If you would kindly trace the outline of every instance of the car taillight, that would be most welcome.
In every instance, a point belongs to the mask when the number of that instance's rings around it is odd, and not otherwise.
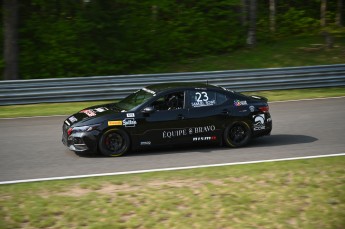
[[[269,111],[269,106],[266,106],[262,107],[257,108],[262,112],[264,112],[264,113]]]
[[[73,128],[69,128],[67,132],[68,136],[70,136],[72,134]]]

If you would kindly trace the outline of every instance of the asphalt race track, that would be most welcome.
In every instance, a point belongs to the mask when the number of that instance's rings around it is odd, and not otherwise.
[[[6,181],[30,179],[93,174],[165,168],[250,161],[331,154],[345,153],[345,97],[339,98],[271,103],[270,108],[273,120],[273,130],[271,136],[256,139],[247,147],[239,149],[234,149],[216,146],[208,147],[166,149],[131,153],[126,156],[118,158],[93,157],[86,154],[78,155],[66,149],[61,142],[61,128],[64,116],[11,119],[0,119],[0,182]]]

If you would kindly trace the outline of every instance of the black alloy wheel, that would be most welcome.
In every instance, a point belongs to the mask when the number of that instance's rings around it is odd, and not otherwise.
[[[252,134],[249,126],[246,122],[242,121],[233,124],[227,127],[224,133],[224,139],[227,146],[234,147],[239,147],[243,146],[247,144],[251,138]]]
[[[126,153],[129,149],[130,144],[130,140],[127,133],[125,131],[117,129],[115,130],[112,129],[105,132],[100,139],[99,145],[99,149],[102,154],[106,156],[111,156],[113,157],[120,156]]]

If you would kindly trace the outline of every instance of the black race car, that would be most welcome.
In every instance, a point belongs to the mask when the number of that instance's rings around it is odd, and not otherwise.
[[[117,103],[112,103],[86,108],[69,117],[64,121],[62,129],[63,133],[62,138],[63,143],[72,151],[85,151],[98,152],[107,156],[119,156],[129,151],[150,147],[161,147],[173,145],[211,143],[224,144],[230,147],[240,147],[246,145],[251,138],[260,136],[269,135],[272,129],[272,122],[266,98],[258,96],[248,96],[216,86],[200,83],[165,83],[148,86],[131,94]]]

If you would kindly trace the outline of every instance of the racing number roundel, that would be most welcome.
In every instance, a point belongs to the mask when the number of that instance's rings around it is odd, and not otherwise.
[[[196,97],[196,101],[199,103],[201,103],[202,101],[206,101],[205,102],[209,100],[209,98],[207,94],[207,92],[197,92],[195,93]]]
[[[211,101],[210,98],[210,94],[204,91],[200,92],[201,91],[197,91],[197,93],[196,91],[193,97],[192,95],[192,101],[191,103],[192,107],[196,107],[211,106],[216,104],[216,102],[214,98],[212,99],[212,93],[211,95]]]

